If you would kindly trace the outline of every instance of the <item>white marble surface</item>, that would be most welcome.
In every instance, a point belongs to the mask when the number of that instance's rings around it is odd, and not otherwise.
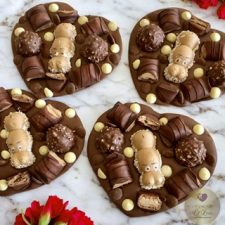
[[[86,140],[94,123],[98,116],[113,105],[118,100],[123,102],[130,101],[137,101],[142,102],[134,88],[129,72],[127,55],[129,36],[132,29],[137,20],[149,12],[156,9],[173,6],[184,7],[191,10],[198,16],[208,19],[215,28],[224,30],[224,25],[225,21],[218,20],[215,14],[215,10],[204,11],[199,9],[196,5],[190,3],[185,3],[179,0],[103,0],[71,0],[66,2],[77,8],[80,14],[95,14],[107,17],[109,19],[117,22],[120,27],[124,45],[123,54],[121,62],[114,72],[103,81],[89,88],[71,96],[59,97],[58,99],[76,108],[77,111],[82,120],[87,131]],[[191,224],[187,219],[183,204],[164,213],[150,217],[140,218],[129,218],[121,213],[110,201],[99,184],[88,162],[85,144],[85,146],[82,154],[71,170],[50,184],[29,192],[6,198],[0,197],[0,225],[9,225],[13,224],[14,217],[22,209],[27,207],[33,199],[38,199],[43,203],[49,194],[56,194],[65,199],[70,200],[70,205],[76,205],[94,219],[96,225],[147,225],[151,224],[158,225],[170,225]],[[220,225],[224,224],[225,218],[225,213],[224,209],[225,205],[225,171],[224,167],[225,151],[225,108],[224,104],[225,100],[225,96],[217,100],[197,104],[184,108],[152,106],[154,109],[160,112],[175,112],[184,114],[192,117],[202,123],[211,133],[215,141],[218,152],[218,163],[214,174],[207,186],[217,193],[221,202],[221,213],[214,224]],[[9,88],[18,87],[27,89],[13,63],[10,39],[12,29],[21,14],[30,7],[45,1],[33,0],[0,0],[0,85]]]

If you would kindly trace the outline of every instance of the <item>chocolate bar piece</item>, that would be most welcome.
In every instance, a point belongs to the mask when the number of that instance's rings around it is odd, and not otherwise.
[[[12,106],[12,102],[10,96],[6,90],[2,87],[0,87],[0,112],[1,112],[11,107]]]
[[[165,145],[169,147],[171,146],[177,141],[181,138],[188,136],[192,133],[192,132],[188,126],[186,124],[181,117],[175,117],[169,121],[167,125],[161,126],[159,130],[159,134],[162,141]]]
[[[151,129],[152,130],[159,130],[160,126],[160,124],[159,120],[155,115],[151,114],[143,114],[145,115],[140,115],[137,120],[140,124]]]
[[[178,95],[179,91],[179,88],[175,85],[171,83],[164,82],[160,82],[156,89],[156,91],[157,95],[160,100],[167,103],[170,103],[174,101]]]
[[[152,83],[154,83],[158,81],[158,72],[159,74],[158,65],[159,63],[157,59],[143,58],[141,58],[140,61],[140,65],[138,71],[138,80],[145,81]]]
[[[76,69],[70,73],[70,77],[73,82],[78,89],[80,88],[84,88],[89,86],[97,82],[101,79],[101,75],[100,70],[96,65],[91,63],[92,64],[86,64],[82,66],[81,67]]]
[[[38,56],[30,56],[32,57],[28,57],[24,58],[24,59],[22,63],[22,71],[24,78],[28,81],[30,81],[34,79],[44,78],[45,77],[45,73],[44,68]]]
[[[45,131],[50,127],[54,125],[59,122],[62,118],[62,114],[61,111],[60,111],[50,104],[49,104],[43,108],[39,110],[30,118],[31,122],[35,127],[38,131]]]
[[[201,56],[206,60],[216,61],[223,60],[225,59],[225,43],[222,41],[217,42],[209,41],[205,41],[201,48]]]
[[[209,23],[202,20],[194,16],[193,15],[189,22],[189,30],[195,33],[200,36],[208,33],[211,27]]]
[[[127,162],[124,156],[121,154],[117,152],[114,152],[107,156],[106,160],[106,164],[105,164],[109,180],[111,185],[113,189],[115,189],[128,184],[132,182],[132,179]]]
[[[9,187],[14,189],[15,190],[19,191],[20,190],[24,190],[29,187],[31,183],[31,179],[30,175],[28,171],[24,171],[26,172],[22,172],[15,175],[9,178],[8,178],[7,182],[8,180],[8,185]]]
[[[53,24],[44,5],[42,4],[35,6],[29,10],[28,10],[26,14],[28,19],[30,22],[35,32],[43,31],[44,30],[52,27],[53,25]]]
[[[14,107],[19,111],[25,112],[29,110],[33,105],[34,103],[34,99],[31,97],[25,94],[20,94],[22,95],[12,95],[12,99],[14,103]]]
[[[66,164],[64,160],[63,160],[55,153],[51,151],[47,154],[47,155],[42,158],[36,166],[35,165],[34,171],[31,172],[34,178],[36,178],[33,180],[36,180],[42,183],[49,183],[57,177],[62,171]]]
[[[109,112],[107,115],[108,119],[112,121],[114,123],[122,130],[126,132],[128,132],[132,129],[135,124],[135,122],[137,118],[137,114],[133,113],[130,109],[130,108],[123,104],[119,102],[117,102],[114,106]]]
[[[87,35],[94,34],[100,35],[108,32],[108,28],[103,19],[99,17],[98,17],[91,19],[91,20],[83,25],[82,25],[81,29],[83,33]]]
[[[180,18],[178,9],[174,8],[170,9],[166,9],[160,12],[159,15],[159,24],[160,26],[164,31],[166,33],[179,30],[181,29]]]
[[[151,211],[159,211],[161,208],[163,203],[158,194],[153,192],[147,192],[141,191],[139,194],[138,201],[137,199],[137,204],[139,208]]]
[[[200,100],[208,97],[210,89],[208,84],[204,79],[200,78],[198,79],[191,79],[187,81],[182,84],[181,85],[181,89],[184,95],[185,99],[186,99],[191,102],[199,101]]]
[[[165,187],[169,193],[173,195],[179,200],[180,200],[188,196],[189,194],[190,193],[196,189],[200,188],[202,186],[199,180],[195,174],[189,169],[184,169],[174,176],[166,180]]]
[[[73,24],[76,20],[78,18],[78,14],[77,10],[58,10],[57,14],[59,18],[60,22],[58,23],[69,23]]]

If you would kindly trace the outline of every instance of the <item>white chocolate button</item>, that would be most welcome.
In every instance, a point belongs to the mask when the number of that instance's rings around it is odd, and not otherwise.
[[[112,68],[111,64],[108,63],[104,63],[101,68],[103,73],[106,74],[108,74],[112,72]]]
[[[44,40],[49,41],[47,42],[52,42],[54,39],[54,34],[51,32],[46,32],[44,35]]]
[[[1,151],[1,157],[6,160],[10,158],[10,154],[9,151],[5,150]]]
[[[39,154],[41,155],[45,155],[49,152],[49,148],[45,145],[44,145],[40,147],[39,150]]]
[[[209,170],[205,167],[204,167],[200,169],[198,174],[200,179],[205,181],[209,180],[209,179],[211,175]]]
[[[133,61],[133,67],[136,71],[139,67],[140,65],[140,59],[135,59],[137,60]]]
[[[214,33],[211,33],[210,37],[213,42],[219,42],[221,38],[220,34],[216,32],[212,32]]]
[[[146,26],[150,24],[150,20],[148,19],[142,19],[141,21],[140,19],[139,25],[142,27]]]
[[[15,88],[11,90],[11,94],[12,96],[15,95],[22,95],[22,90],[18,88]]]
[[[101,132],[105,125],[101,122],[97,122],[94,126],[94,130],[97,132]]]
[[[204,128],[201,124],[197,124],[193,126],[193,132],[197,135],[202,135],[204,132]]]
[[[9,132],[7,130],[3,129],[2,129],[0,133],[1,138],[5,139],[9,138],[8,137]]]
[[[166,125],[168,123],[168,119],[166,117],[162,117],[159,119],[160,125]]]
[[[221,94],[221,92],[220,88],[216,87],[212,87],[210,91],[210,97],[214,99],[219,98]]]
[[[49,98],[53,97],[54,94],[53,93],[49,88],[44,88],[44,92],[45,96]]]
[[[8,186],[7,181],[2,179],[1,181],[0,179],[0,191],[4,191],[7,190]]]
[[[108,23],[108,28],[112,31],[116,31],[118,27],[116,23],[112,21]]]
[[[76,156],[74,152],[67,152],[64,156],[64,160],[68,163],[70,164],[75,162],[76,158]]]
[[[85,16],[81,16],[78,18],[78,22],[81,26],[82,25],[88,22],[88,18]]]
[[[17,27],[14,31],[14,35],[17,37],[23,32],[26,30],[22,27]]]
[[[141,106],[137,103],[132,103],[130,106],[130,110],[133,112],[138,114],[141,110]]]
[[[66,108],[65,115],[69,118],[74,118],[76,114],[76,111],[72,108],[68,108],[67,110]]]
[[[163,173],[164,177],[170,177],[172,174],[172,168],[168,165],[163,165],[161,169],[162,173]]]
[[[59,8],[58,4],[54,3],[53,3],[51,4],[50,4],[48,8],[50,12],[56,12],[60,9]]]
[[[124,148],[123,153],[127,158],[132,158],[134,156],[134,152],[133,148],[129,147],[125,147],[127,148]]]
[[[104,172],[99,168],[97,172],[98,177],[101,179],[106,179],[107,178]]]
[[[133,210],[134,206],[134,204],[132,200],[130,199],[124,199],[122,203],[122,207],[125,211],[129,211]]]
[[[78,67],[78,69],[81,65],[81,59],[79,59],[81,58],[77,59],[75,63],[76,67]]]
[[[194,77],[196,78],[200,78],[204,75],[204,71],[203,68],[198,67],[198,69],[197,67],[194,71]]]
[[[47,105],[46,104],[45,100],[41,99],[39,99],[35,101],[35,107],[38,108],[43,108]]]
[[[188,11],[184,11],[184,13],[183,11],[181,15],[182,19],[183,19],[187,21],[191,19],[192,16],[190,12]]]
[[[164,45],[161,49],[161,53],[164,55],[169,55],[170,54],[172,49],[171,48],[169,45]]]
[[[120,46],[119,45],[115,43],[116,44],[111,45],[110,49],[112,53],[118,53],[120,50]]]
[[[156,102],[157,98],[155,94],[153,93],[149,93],[146,97],[146,101],[150,104],[154,104]]]
[[[169,42],[174,43],[175,42],[177,38],[176,34],[172,33],[170,33],[166,35],[166,38]]]

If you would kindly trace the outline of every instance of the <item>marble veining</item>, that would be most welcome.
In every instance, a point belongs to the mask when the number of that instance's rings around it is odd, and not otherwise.
[[[80,14],[95,14],[103,16],[118,23],[123,40],[123,53],[121,62],[114,72],[101,82],[89,88],[69,96],[60,97],[56,98],[75,108],[80,117],[87,131],[86,141],[97,117],[113,105],[117,101],[127,102],[128,101],[137,101],[144,103],[139,97],[134,87],[129,73],[127,52],[130,32],[137,20],[149,12],[161,8],[165,8],[173,6],[186,8],[192,11],[195,15],[208,20],[214,28],[224,30],[225,21],[220,20],[217,18],[215,9],[205,11],[198,8],[194,3],[177,0],[128,0],[124,1],[120,0],[67,0],[66,2],[77,8]],[[85,146],[82,154],[71,170],[53,182],[38,189],[13,196],[4,198],[0,196],[0,211],[1,225],[9,225],[13,224],[15,215],[28,206],[34,198],[44,202],[49,194],[56,194],[65,199],[70,201],[71,206],[75,205],[86,212],[94,220],[96,225],[147,225],[151,224],[158,225],[178,225],[193,224],[188,220],[184,210],[184,203],[164,213],[149,217],[139,218],[129,218],[121,213],[109,200],[106,194],[100,186],[88,162],[85,143]],[[208,182],[207,186],[216,192],[221,202],[221,211],[214,225],[223,225],[225,220],[225,192],[224,188],[225,184],[225,171],[224,167],[225,151],[225,108],[224,104],[225,100],[225,95],[217,100],[199,103],[183,108],[159,106],[154,105],[153,109],[159,112],[175,112],[184,114],[192,117],[204,125],[211,133],[217,146],[218,156],[218,162],[212,179]],[[48,1],[42,0],[0,0],[0,85],[9,88],[17,87],[27,89],[18,72],[13,62],[11,47],[11,32],[18,19],[26,10],[35,5]]]

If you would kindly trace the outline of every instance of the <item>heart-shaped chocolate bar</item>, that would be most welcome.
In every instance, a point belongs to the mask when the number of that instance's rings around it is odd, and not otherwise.
[[[189,195],[193,191],[203,187],[213,174],[217,159],[217,154],[215,145],[209,133],[205,130],[203,126],[187,116],[169,113],[160,114],[154,111],[148,106],[136,103],[129,103],[123,104],[118,102],[109,110],[99,117],[90,135],[88,142],[88,157],[92,167],[97,176],[100,183],[111,199],[121,211],[131,217],[144,216],[164,211],[177,205],[185,200]]]
[[[0,196],[5,196],[36,188],[42,185],[49,183],[56,178],[64,173],[73,165],[83,149],[85,134],[85,130],[75,110],[60,102],[56,101],[37,99],[31,93],[18,89],[6,90],[0,87],[0,116],[1,120],[0,131]]]
[[[102,17],[98,16],[79,16],[77,11],[67,4],[60,2],[53,3],[41,4],[33,7],[27,11],[24,16],[20,17],[19,22],[15,25],[12,35],[12,46],[14,57],[14,61],[22,77],[27,85],[37,98],[46,97],[59,96],[73,93],[79,90],[90,86],[98,82],[111,72],[118,64],[121,58],[122,46],[122,42],[117,24]]]
[[[131,34],[129,46],[129,65],[133,81],[140,96],[146,101],[151,104],[170,104],[178,106],[184,106],[191,103],[206,100],[218,98],[225,90],[225,70],[223,69],[225,65],[225,33],[211,28],[209,23],[198,18],[189,11],[177,8],[169,8],[167,9],[161,9],[148,14],[138,21]]]

